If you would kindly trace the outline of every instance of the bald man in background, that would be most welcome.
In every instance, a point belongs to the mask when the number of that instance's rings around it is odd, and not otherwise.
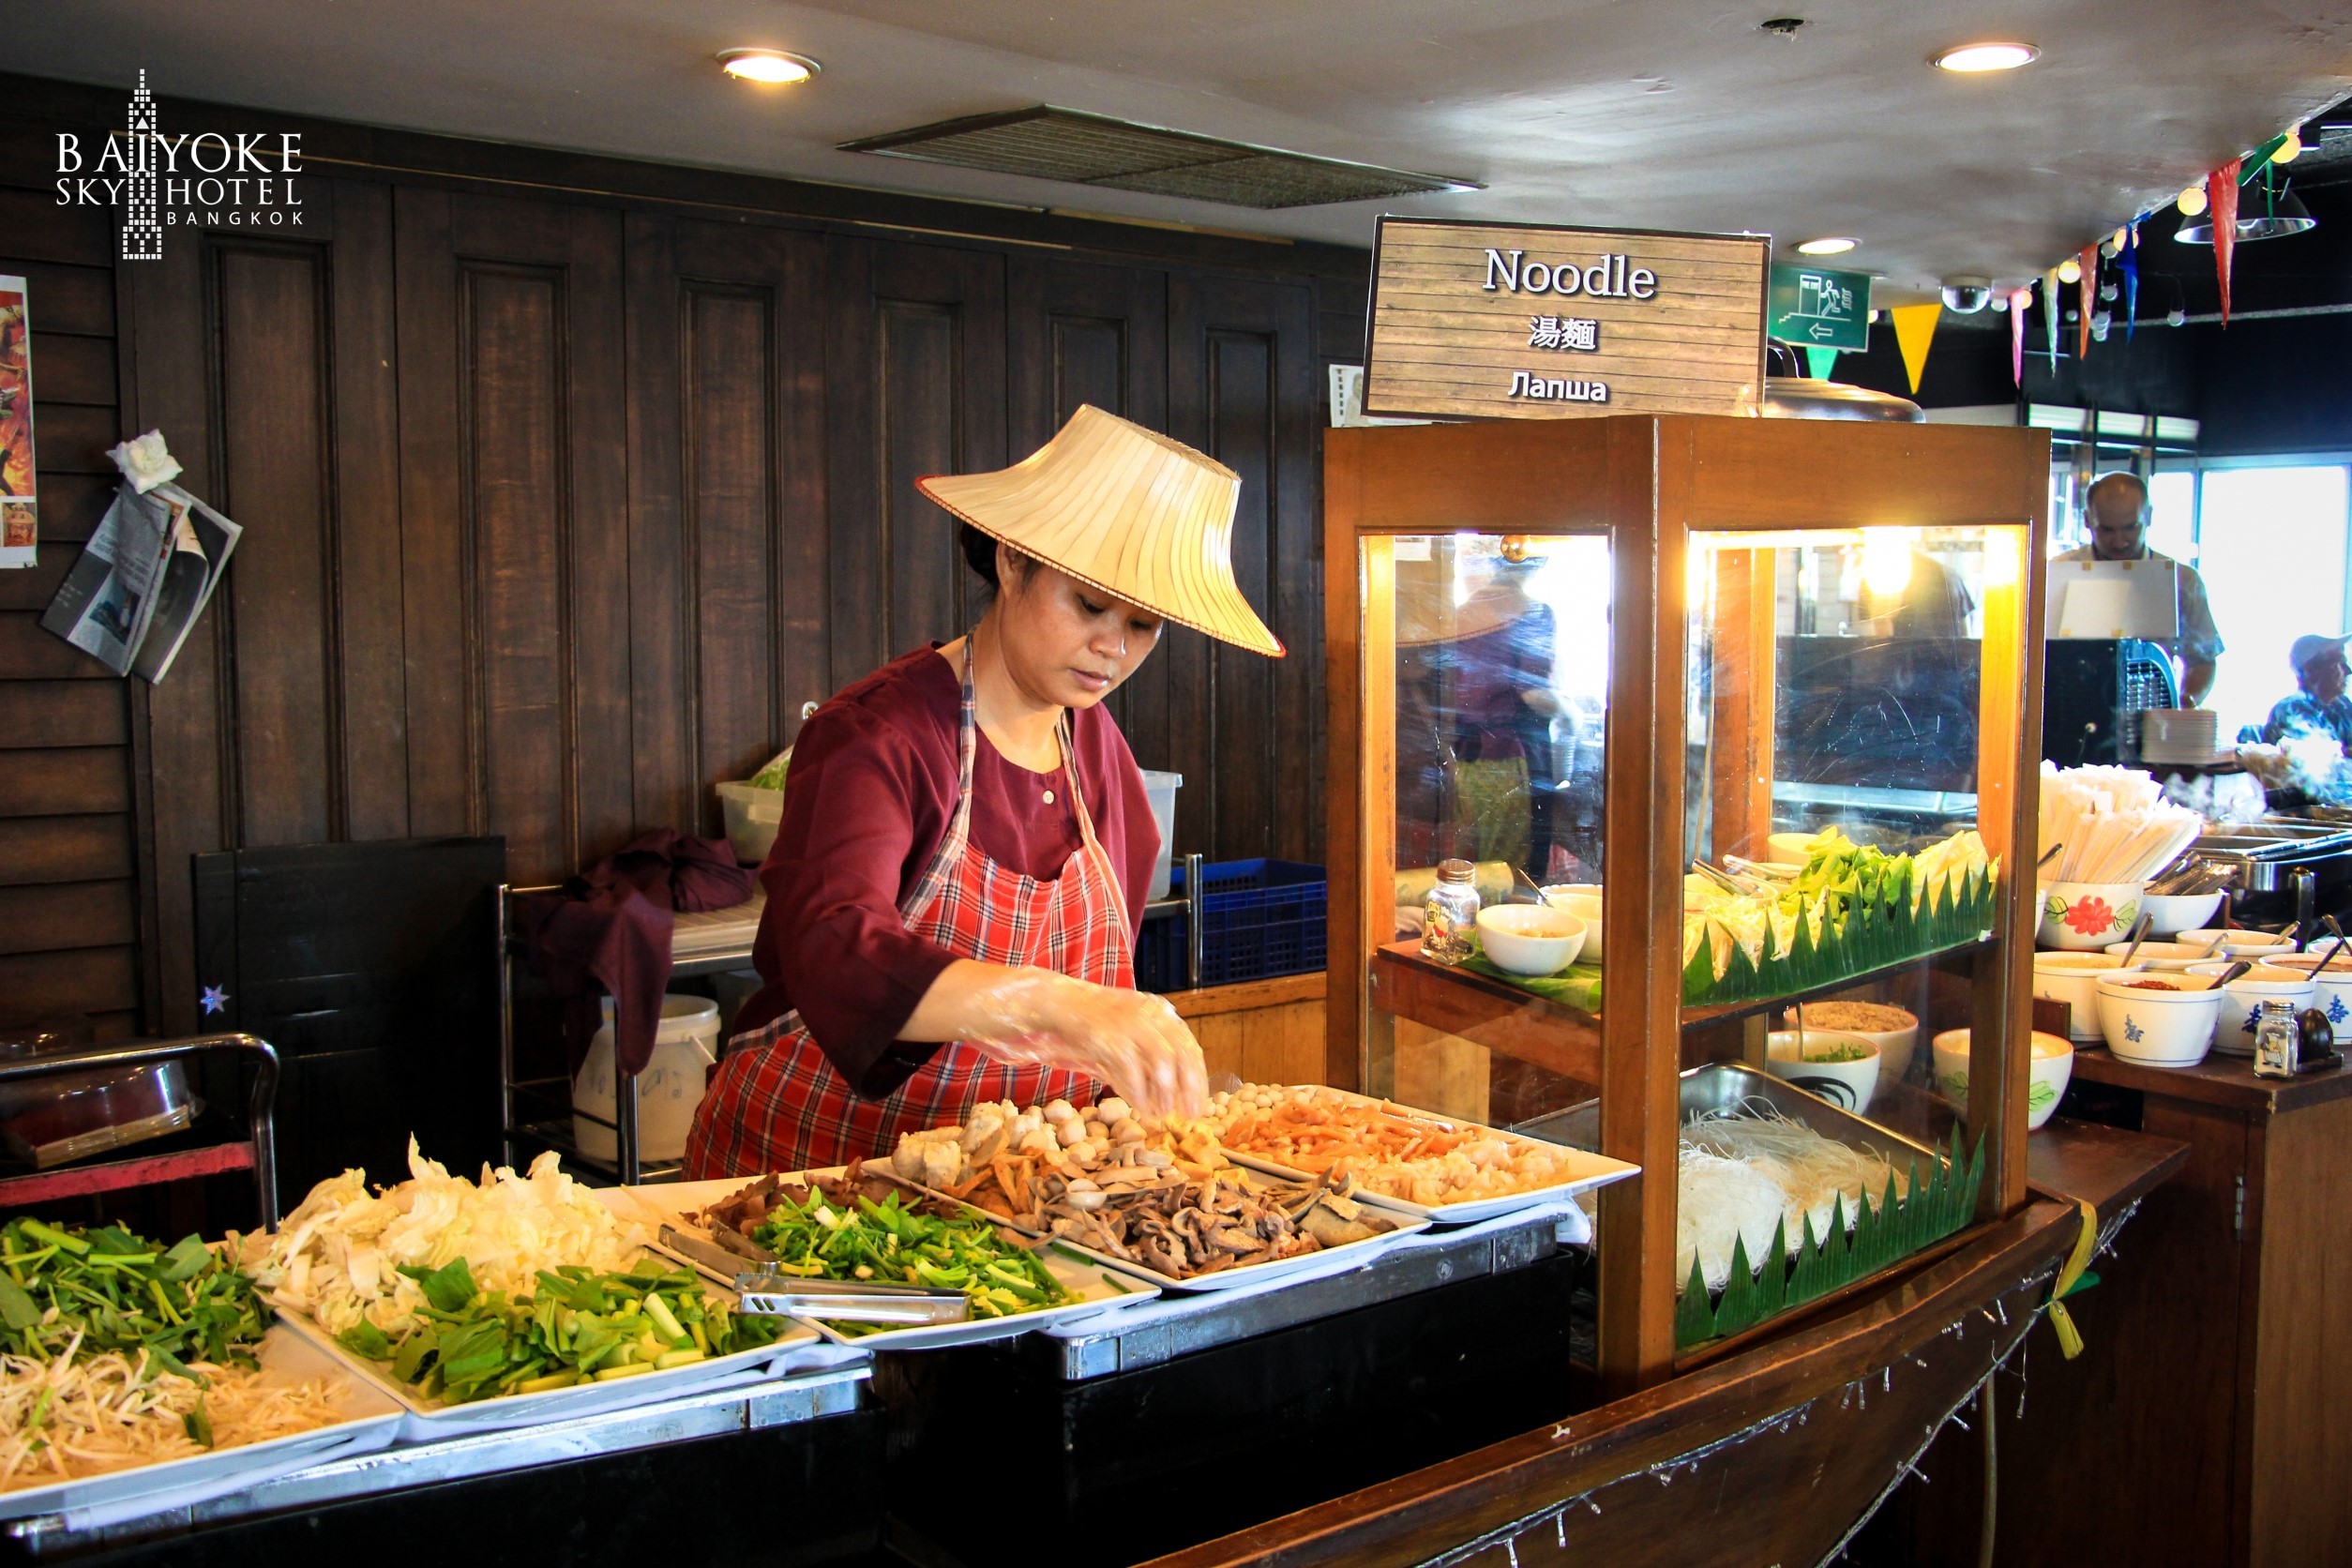
[[[2062,562],[2164,559],[2147,547],[2148,490],[2144,481],[2131,472],[2118,471],[2098,477],[2086,493],[2086,512],[2092,537],[2089,544],[2063,552],[2054,559]],[[2177,561],[2179,630],[2178,638],[2162,645],[2181,664],[2181,701],[2185,706],[2200,706],[2214,683],[2217,660],[2224,646],[2212,617],[2205,586],[2195,569]]]

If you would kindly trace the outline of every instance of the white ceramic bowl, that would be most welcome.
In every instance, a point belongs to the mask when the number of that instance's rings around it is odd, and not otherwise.
[[[2035,1031],[2030,1039],[2028,1130],[2041,1129],[2054,1112],[2071,1078],[2073,1057],[2073,1046],[2056,1034]],[[1938,1033],[1932,1041],[1937,1092],[1956,1108],[1965,1111],[1968,1086],[1968,1057],[1970,1031],[1965,1028]]]
[[[2142,912],[2151,916],[2151,936],[2169,937],[2179,931],[2199,928],[2218,912],[2225,892],[2215,892],[2188,896],[2144,895],[2141,901]]]
[[[1581,957],[1583,961],[1597,965],[1603,961],[1602,899],[1599,886],[1591,884],[1564,884],[1543,888],[1547,904],[1581,921],[1585,934]]]
[[[2159,969],[2185,970],[2191,965],[2209,961],[2213,956],[2212,948],[2191,943],[2148,940],[2139,944],[2133,967]],[[2127,941],[2107,944],[2103,952],[2119,957],[2132,948],[2132,943]]]
[[[2289,954],[2295,951],[2293,941],[2279,934],[2243,928],[2218,929],[2209,927],[2179,932],[2174,940],[2184,942],[2207,945],[2228,957],[2263,958]]]
[[[1900,1081],[1908,1073],[1921,1032],[1914,1017],[1910,1026],[1886,1031],[1844,1028],[1833,1031],[1870,1042],[1879,1049],[1879,1078],[1882,1082]],[[1871,1001],[1867,998],[1848,999],[1832,998],[1807,1007],[1807,1034],[1831,1032],[1827,1027],[1816,1028],[1812,1022],[1812,1007],[1847,1000]],[[1794,1012],[1784,1009],[1776,1016],[1782,1028],[1794,1030]],[[1892,1007],[1892,1003],[1872,1002],[1873,1005]],[[1907,1009],[1894,1009],[1910,1017]]]
[[[2215,976],[2184,972],[2164,973],[2124,972],[2101,976],[2095,981],[2103,1033],[2110,1050],[2120,1060],[2149,1066],[2190,1066],[2201,1062],[2210,1049],[2224,995],[2212,988]],[[2157,984],[2174,988],[2168,990],[2139,988]]]
[[[2346,1032],[2347,1021],[2352,1021],[2352,948],[2322,971],[2323,954],[2316,952],[2285,956],[2268,961],[2269,966],[2312,975],[2317,988],[2311,1005],[2320,1009],[2339,1032]]]
[[[1584,923],[1574,915],[1547,905],[1504,904],[1481,909],[1476,920],[1484,955],[1498,967],[1516,975],[1545,977],[1559,973],[1575,961],[1587,938]]]
[[[2048,950],[2100,951],[2112,942],[2127,940],[2139,912],[2139,901],[2146,883],[2049,882],[2039,890],[2041,915],[2037,935],[2038,945]]]
[[[2316,1004],[2317,986],[2313,977],[2299,970],[2264,963],[2223,987],[2224,999],[2216,1023],[2214,1049],[2221,1054],[2251,1058],[2254,1054],[2258,1003],[2272,1001],[2285,1001],[2299,1013]]]
[[[2104,1038],[2098,1018],[2095,981],[2099,974],[2122,969],[2122,958],[2111,953],[2036,952],[2032,971],[2032,994],[2035,998],[2063,1002],[2070,1007],[2069,1035],[2073,1040],[2095,1043]]]
[[[1768,1036],[1767,1070],[1774,1076],[1819,1096],[1841,1108],[1858,1115],[1867,1113],[1881,1071],[1881,1052],[1870,1040],[1857,1033],[1807,1028],[1802,1036],[1804,1057],[1799,1055],[1800,1035],[1796,1030],[1773,1031]],[[1846,1061],[1820,1061],[1824,1054],[1836,1055],[1841,1049],[1863,1051],[1862,1057]]]

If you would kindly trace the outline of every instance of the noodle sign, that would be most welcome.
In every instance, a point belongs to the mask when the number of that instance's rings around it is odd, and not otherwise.
[[[1621,413],[1752,415],[1763,385],[1770,238],[1383,218],[1378,227],[1364,402],[1367,415],[1439,417],[1566,417]]]

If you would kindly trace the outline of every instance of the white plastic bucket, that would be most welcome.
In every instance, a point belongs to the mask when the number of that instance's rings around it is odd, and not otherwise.
[[[1183,776],[1178,773],[1140,770],[1159,836],[1159,849],[1147,898],[1148,902],[1160,900],[1168,897],[1171,882],[1171,853],[1176,795],[1184,781]]]
[[[693,1118],[707,1087],[706,1070],[715,1063],[720,1018],[716,1002],[692,995],[666,994],[654,1048],[644,1071],[638,1076],[638,1146],[641,1164],[682,1159]],[[573,1087],[574,1109],[614,1122],[616,1072],[611,998],[603,1000],[603,1022],[594,1036]],[[582,1115],[575,1115],[574,1138],[582,1155],[609,1162],[617,1158],[617,1132]]]
[[[745,783],[721,781],[715,786],[721,802],[727,835],[739,864],[754,866],[762,865],[778,832],[785,792],[762,789]]]

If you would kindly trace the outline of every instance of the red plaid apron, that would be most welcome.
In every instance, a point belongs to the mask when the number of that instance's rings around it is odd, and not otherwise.
[[[882,1100],[860,1098],[837,1073],[793,1012],[733,1039],[695,1117],[684,1162],[689,1181],[818,1168],[889,1153],[902,1133],[959,1122],[979,1103],[1005,1100],[1027,1107],[1058,1098],[1092,1100],[1095,1082],[1075,1071],[1003,1064],[960,1043],[947,1043],[904,1084]],[[899,910],[908,928],[960,957],[992,964],[1045,967],[1104,986],[1133,987],[1132,941],[1121,886],[1095,836],[1077,778],[1066,730],[1056,731],[1082,841],[1054,882],[1044,882],[1000,867],[971,843],[969,834],[977,729],[967,638],[959,729],[959,799],[948,831]]]

